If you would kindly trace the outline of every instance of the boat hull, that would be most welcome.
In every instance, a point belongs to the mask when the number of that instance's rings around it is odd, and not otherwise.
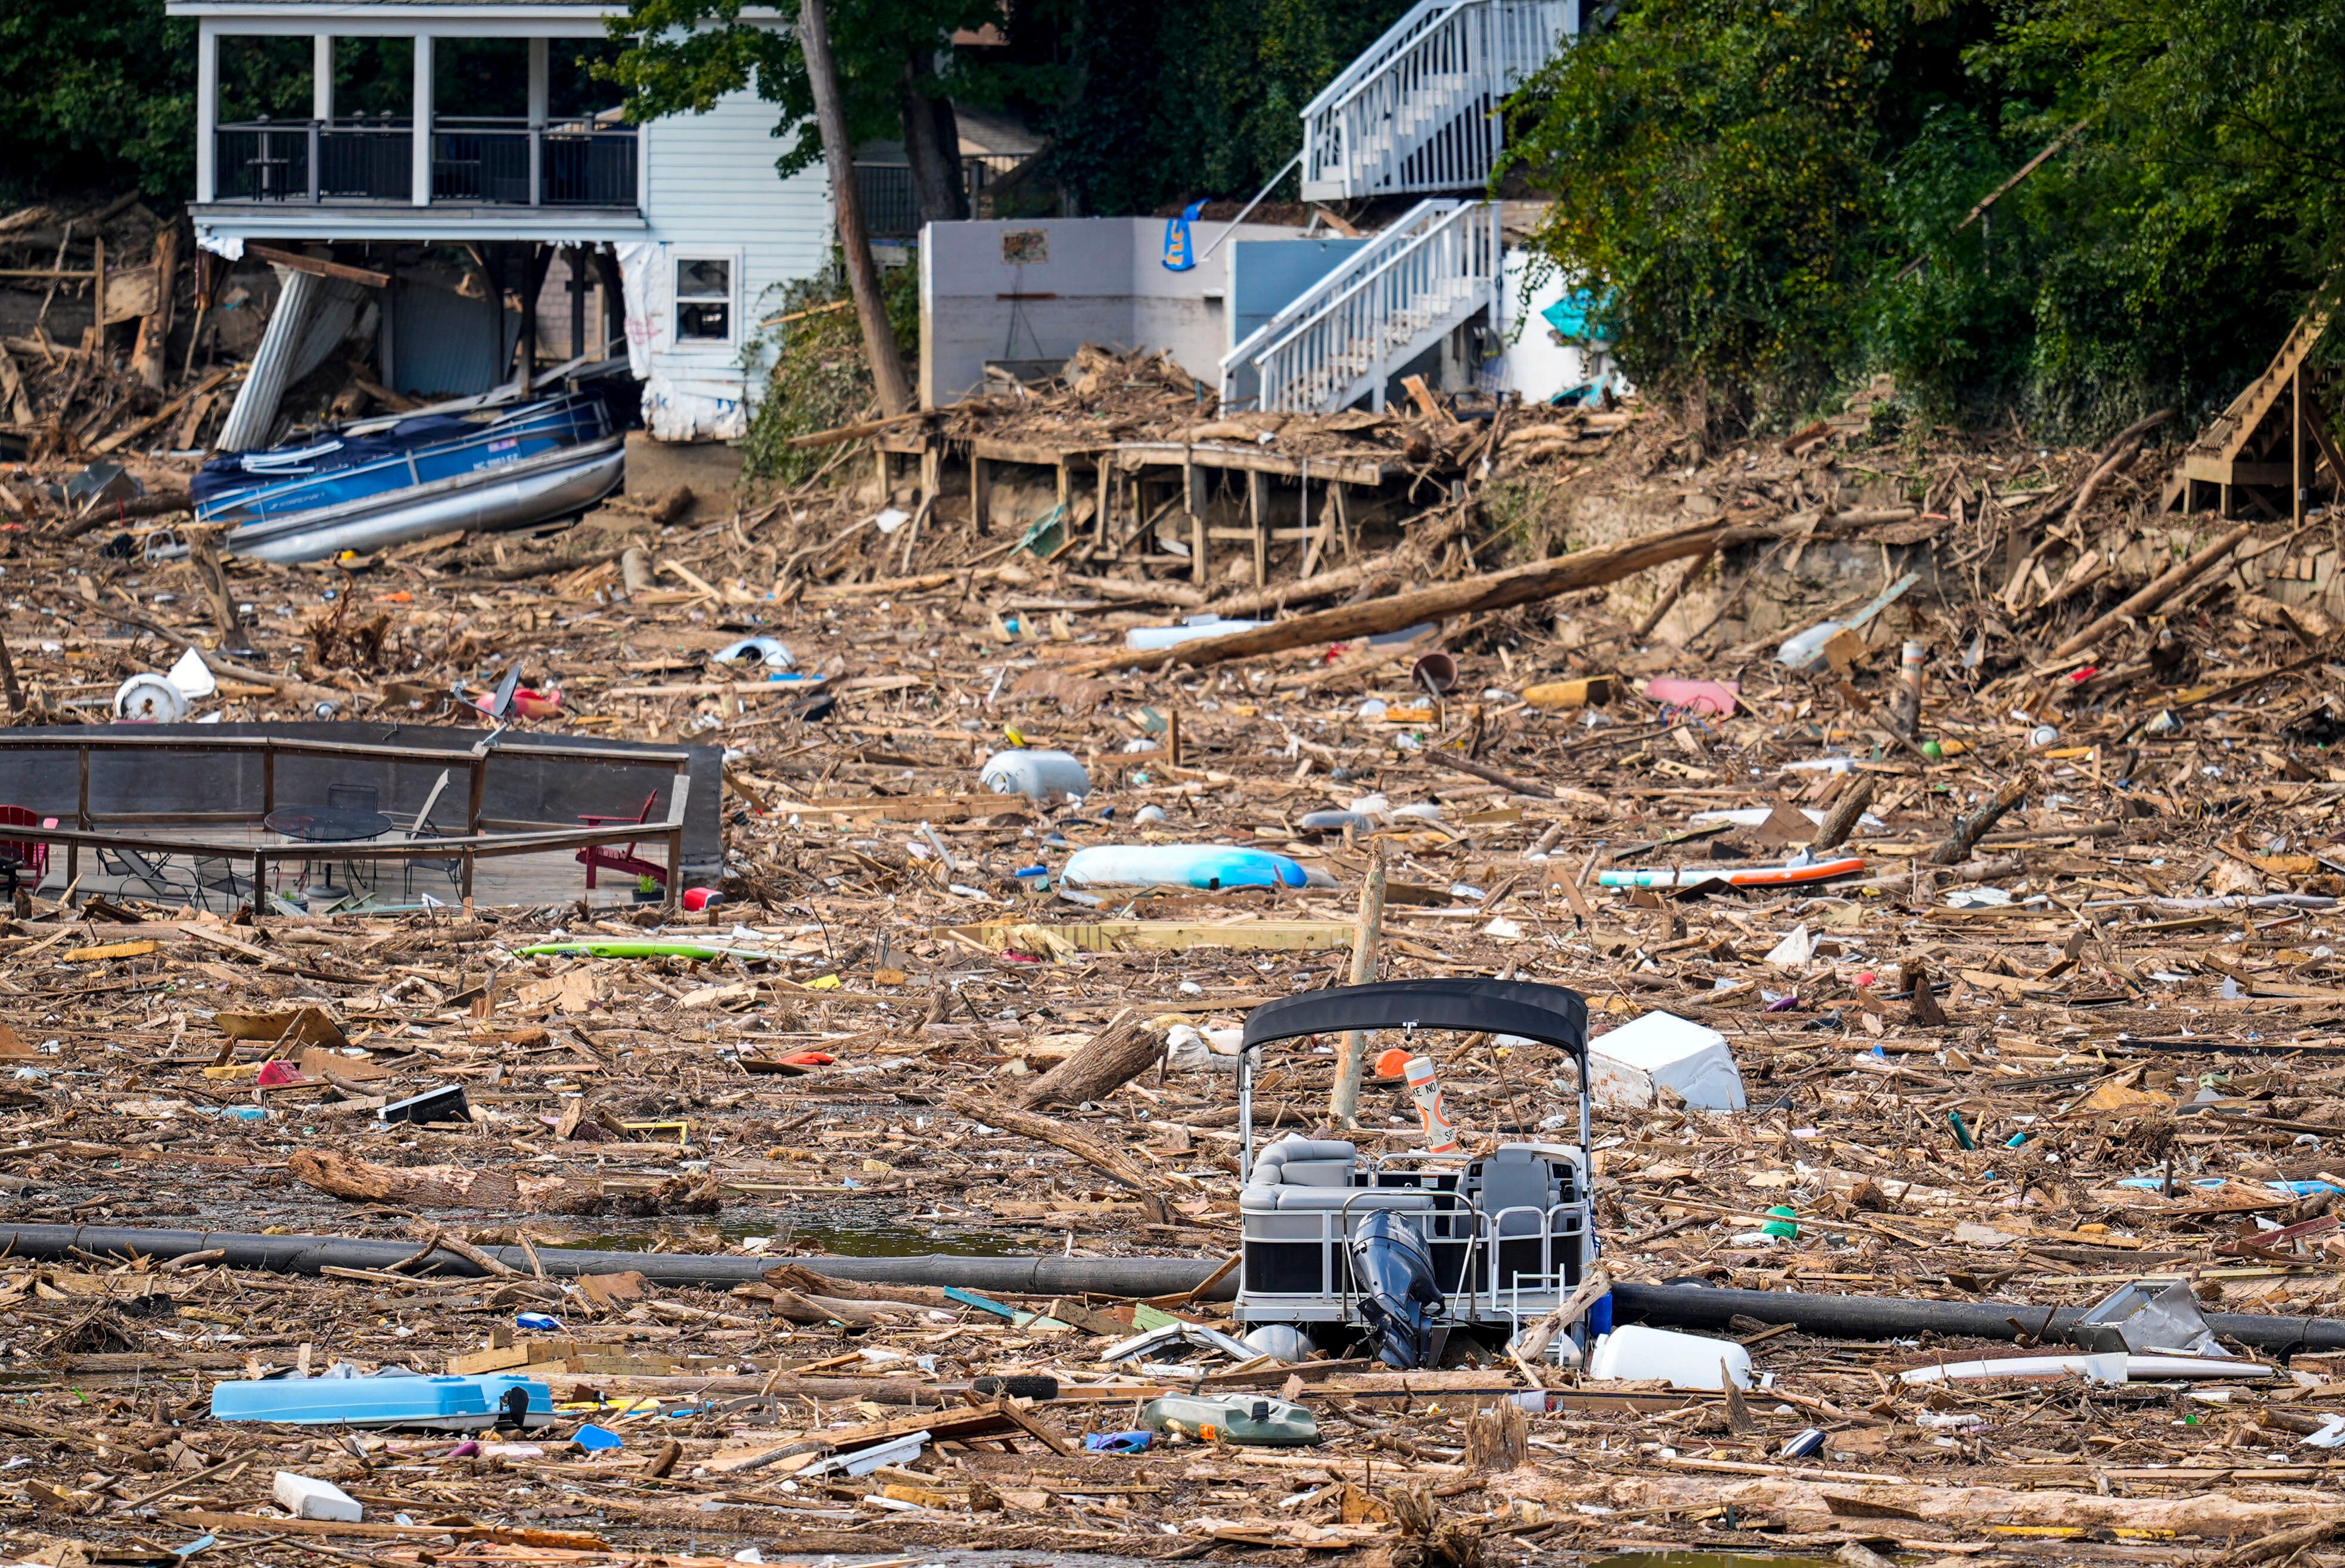
[[[530,526],[588,509],[619,486],[624,474],[624,436],[614,435],[507,464],[352,501],[246,524],[228,531],[221,541],[224,551],[248,558],[286,563],[326,559],[348,550],[366,553],[442,533],[502,531]]]

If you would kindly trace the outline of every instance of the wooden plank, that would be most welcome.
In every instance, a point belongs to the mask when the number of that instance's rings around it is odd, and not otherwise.
[[[271,264],[324,278],[334,278],[379,288],[388,287],[391,280],[388,274],[316,258],[299,253],[263,245],[248,243],[245,248],[246,255]]]
[[[995,950],[1016,944],[1021,935],[1030,942],[1037,930],[1080,951],[1103,953],[1142,950],[1178,951],[1199,947],[1220,947],[1246,951],[1319,951],[1350,947],[1355,926],[1350,920],[1267,920],[1218,923],[1201,923],[1130,919],[1061,925],[1035,923],[995,922],[939,928],[933,936],[957,936]]]
[[[1181,467],[1185,461],[1200,467],[1241,470],[1301,479],[1303,459],[1260,449],[1207,443],[1189,446],[1172,442],[1127,442],[1112,449],[1117,466],[1132,471],[1146,467]],[[1400,476],[1406,471],[1398,465],[1373,458],[1345,458],[1319,455],[1309,459],[1315,478],[1374,486]]]

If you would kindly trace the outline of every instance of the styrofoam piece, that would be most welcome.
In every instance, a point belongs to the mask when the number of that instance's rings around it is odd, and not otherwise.
[[[168,673],[167,679],[191,703],[215,693],[218,688],[216,678],[198,649],[188,648]]]
[[[1590,1091],[1598,1105],[1619,1109],[1652,1109],[1659,1102],[1659,1090],[1664,1087],[1683,1098],[1688,1109],[1739,1111],[1747,1108],[1747,1098],[1736,1063],[1723,1034],[1666,1012],[1649,1013],[1599,1037],[1589,1047]]]
[[[1723,1391],[1726,1378],[1741,1389],[1752,1384],[1752,1361],[1747,1349],[1735,1341],[1628,1324],[1601,1336],[1588,1360],[1588,1376],[1598,1381],[1664,1380],[1673,1388],[1692,1391]]]
[[[1269,623],[1252,620],[1223,620],[1209,616],[1190,620],[1180,625],[1130,628],[1126,635],[1127,649],[1145,651],[1168,649],[1193,641],[1256,629]]]
[[[1041,803],[1089,795],[1092,784],[1083,764],[1071,754],[1057,750],[1018,748],[1000,752],[989,758],[981,769],[980,783],[995,794],[1021,794]]]
[[[2137,1355],[2120,1352],[2011,1357],[1914,1367],[1900,1375],[1909,1384],[2014,1378],[2042,1378],[2080,1373],[2096,1383],[2120,1384],[2131,1381],[2269,1379],[2276,1371],[2269,1365],[2235,1359],[2169,1355]]]
[[[361,1504],[329,1482],[280,1470],[274,1476],[273,1497],[293,1518],[350,1522],[361,1521],[363,1511]]]

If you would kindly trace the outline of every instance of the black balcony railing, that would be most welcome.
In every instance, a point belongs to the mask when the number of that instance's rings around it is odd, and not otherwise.
[[[909,165],[875,159],[856,163],[857,181],[867,230],[873,238],[894,241],[917,238],[921,223]],[[976,213],[985,192],[1020,160],[997,155],[972,155],[962,157],[962,177],[970,211]]]
[[[522,121],[440,119],[431,129],[431,201],[470,205],[633,207],[636,203],[637,138],[634,127],[569,125],[533,127]],[[401,121],[261,123],[224,126],[216,130],[215,200],[320,204],[359,201],[407,202],[413,197],[413,126]]]

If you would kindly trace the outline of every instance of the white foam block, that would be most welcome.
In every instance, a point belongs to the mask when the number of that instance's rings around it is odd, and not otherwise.
[[[360,1522],[363,1512],[361,1504],[330,1482],[287,1472],[276,1472],[273,1492],[276,1502],[295,1518],[340,1522]]]
[[[1601,1037],[1590,1045],[1590,1089],[1597,1103],[1611,1108],[1649,1109],[1658,1104],[1658,1090],[1665,1087],[1684,1098],[1688,1109],[1741,1111],[1748,1107],[1744,1087],[1724,1035],[1663,1011],[1645,1015]]]

